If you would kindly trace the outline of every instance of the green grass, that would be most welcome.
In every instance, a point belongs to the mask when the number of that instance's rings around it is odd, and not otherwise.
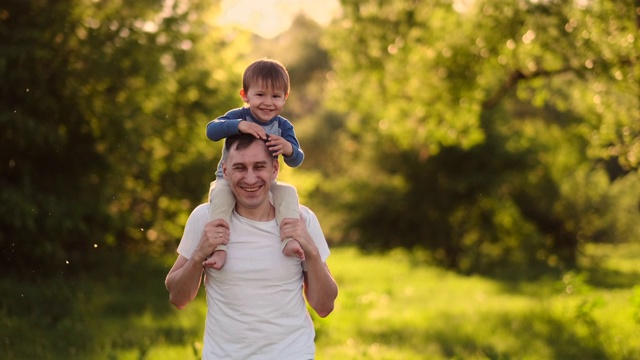
[[[466,277],[435,268],[414,265],[410,256],[401,252],[395,252],[386,257],[375,256],[365,257],[350,248],[334,252],[329,263],[340,286],[340,295],[336,310],[329,318],[319,320],[320,335],[318,339],[319,359],[578,359],[640,359],[640,322],[632,316],[640,310],[632,301],[634,291],[632,283],[622,287],[600,288],[589,285],[587,275],[568,273],[562,279],[513,284],[474,276]],[[640,264],[637,255],[634,267],[631,261],[607,261],[608,266],[625,264],[625,272],[636,275],[640,274]],[[612,267],[603,267],[602,272],[620,271]]]
[[[341,290],[334,312],[324,320],[314,316],[317,332],[318,359],[640,359],[640,245],[616,246],[600,245],[587,248],[587,255],[580,261],[585,270],[569,272],[560,277],[530,282],[505,282],[477,276],[462,276],[438,268],[422,265],[413,257],[401,250],[385,255],[363,255],[352,248],[334,248],[329,264]],[[160,259],[132,258],[119,262],[105,261],[96,272],[106,274],[98,280],[88,276],[59,274],[45,281],[19,281],[10,277],[0,279],[0,359],[197,359],[201,348],[205,307],[203,294],[183,311],[174,310],[169,303],[163,281],[174,257]]]

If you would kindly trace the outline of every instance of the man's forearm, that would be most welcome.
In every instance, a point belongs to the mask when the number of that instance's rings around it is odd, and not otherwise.
[[[198,292],[200,286],[203,270],[202,263],[203,262],[193,258],[189,260],[181,257],[176,263],[168,275],[165,282],[167,288],[169,292],[170,302],[179,309],[183,308],[194,299]]]
[[[333,311],[334,305],[338,292],[338,287],[329,270],[326,264],[318,258],[307,258],[306,263],[307,268],[305,272],[305,295],[309,304],[316,312],[321,317],[326,317]]]

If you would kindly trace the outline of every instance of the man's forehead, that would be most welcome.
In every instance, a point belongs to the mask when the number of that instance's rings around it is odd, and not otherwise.
[[[238,158],[238,157],[235,158],[231,157],[229,163],[232,166],[249,166],[247,167],[256,166],[264,166],[269,164],[270,162],[266,160],[262,159],[248,158],[242,157]]]
[[[247,162],[258,163],[256,162],[268,163],[272,158],[266,146],[263,142],[259,141],[254,141],[249,147],[238,150],[235,145],[231,148],[228,155],[231,163],[242,162]]]

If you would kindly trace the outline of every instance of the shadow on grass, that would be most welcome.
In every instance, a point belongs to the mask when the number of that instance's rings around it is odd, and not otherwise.
[[[611,289],[632,288],[639,284],[638,279],[640,279],[640,272],[622,271],[612,269],[594,268],[586,269],[586,273],[588,278],[588,282],[593,286],[605,289]]]
[[[199,333],[200,328],[192,328],[177,320],[177,313],[168,302],[168,295],[163,282],[169,268],[167,259],[127,255],[104,254],[98,259],[87,259],[87,264],[80,264],[68,274],[56,274],[46,278],[30,279],[4,278],[0,279],[0,336],[0,353],[3,359],[68,359],[72,358],[93,359],[116,359],[118,351],[129,350],[142,360],[150,348],[158,344],[190,345]]]
[[[608,359],[607,353],[597,334],[592,333],[586,336],[578,330],[576,324],[568,324],[543,312],[532,312],[514,316],[500,314],[482,315],[487,318],[483,321],[474,318],[473,323],[487,324],[481,328],[470,328],[465,316],[449,314],[443,314],[441,319],[433,324],[426,324],[421,328],[408,327],[394,328],[387,325],[383,328],[369,327],[360,331],[358,339],[370,344],[377,344],[390,349],[400,349],[413,348],[416,354],[428,358],[442,358],[463,359],[467,358],[506,359],[519,359],[524,358],[537,359],[531,355],[535,354],[541,359]]]

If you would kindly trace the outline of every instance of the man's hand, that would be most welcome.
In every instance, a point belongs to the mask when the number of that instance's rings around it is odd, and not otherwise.
[[[209,221],[205,226],[199,244],[195,251],[203,260],[210,256],[218,245],[227,244],[229,239],[230,229],[228,223],[221,219],[215,219],[217,220]]]
[[[282,155],[288,157],[293,155],[293,145],[282,137],[275,135],[269,135],[266,144],[273,156]]]
[[[253,122],[249,121],[240,121],[238,127],[238,131],[255,136],[255,137],[260,139],[267,140],[267,135],[265,129],[261,126]]]
[[[298,241],[305,255],[306,259],[317,257],[319,257],[319,252],[316,245],[307,229],[305,221],[301,218],[297,219],[291,218],[286,218],[282,220],[280,230],[281,228],[281,238],[285,239],[290,238]]]

